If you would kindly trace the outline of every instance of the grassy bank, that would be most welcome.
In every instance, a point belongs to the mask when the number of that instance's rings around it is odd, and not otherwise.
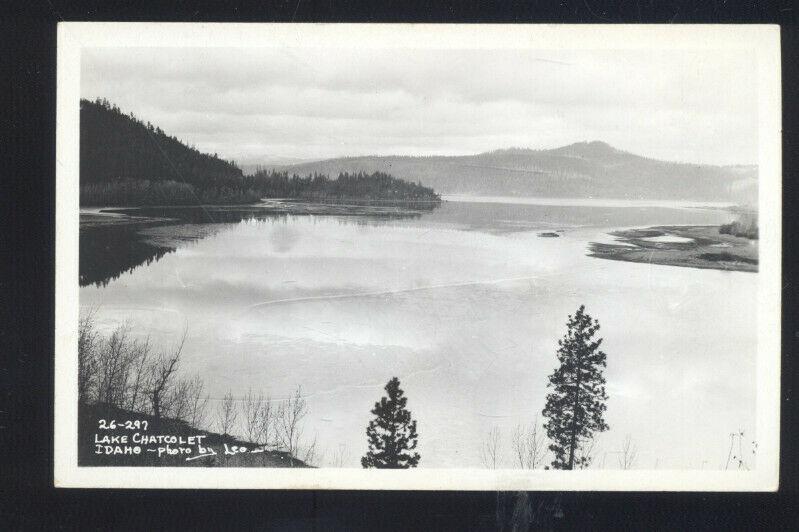
[[[758,271],[758,246],[756,240],[720,232],[719,226],[664,226],[645,229],[633,229],[609,233],[616,238],[617,244],[591,243],[589,256],[612,260],[698,268],[734,271],[754,272]],[[657,241],[663,237],[678,237],[673,241]]]

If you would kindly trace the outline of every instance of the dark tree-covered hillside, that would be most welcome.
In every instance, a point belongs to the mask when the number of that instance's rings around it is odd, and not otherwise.
[[[358,200],[369,201],[412,202],[424,208],[431,208],[427,203],[437,204],[440,198],[431,188],[396,178],[386,173],[342,173],[335,179],[317,173],[303,177],[282,172],[262,172],[245,177],[235,163],[199,151],[164,133],[160,128],[123,112],[103,98],[95,101],[80,100],[80,205],[85,206],[118,206],[224,204],[244,204],[257,202],[263,198],[290,198],[314,201]]]
[[[133,114],[126,115],[116,106],[103,99],[92,102],[81,99],[80,124],[80,177],[83,184],[131,179],[155,181],[169,180],[188,183],[204,188],[212,184],[218,186],[224,181],[234,184],[242,178],[242,171],[232,162],[226,161],[214,155],[206,154],[184,144],[173,136],[169,136],[158,127],[138,120]]]

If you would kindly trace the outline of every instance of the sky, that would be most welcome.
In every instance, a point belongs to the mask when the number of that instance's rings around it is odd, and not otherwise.
[[[83,49],[80,94],[85,98],[102,97],[199,149],[242,164],[268,163],[288,159],[308,160],[361,155],[463,155],[513,147],[547,149],[581,141],[601,140],[623,150],[658,159],[709,164],[755,164],[757,160],[757,94],[754,57],[740,52],[716,51],[444,50],[341,48],[108,48]]]

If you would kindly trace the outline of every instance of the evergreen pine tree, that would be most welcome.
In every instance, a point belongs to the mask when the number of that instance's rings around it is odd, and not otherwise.
[[[412,419],[410,411],[406,409],[407,399],[400,387],[400,381],[395,376],[386,384],[385,389],[388,395],[377,402],[371,412],[375,417],[369,424],[366,431],[369,444],[369,450],[361,460],[362,466],[366,468],[382,468],[405,469],[417,466],[421,456],[417,452],[410,453],[416,448],[418,441],[418,435],[416,431],[416,421]]]
[[[606,366],[606,354],[599,349],[603,339],[593,337],[600,327],[598,322],[585,312],[585,308],[582,304],[574,315],[568,317],[566,334],[558,343],[557,356],[561,366],[549,376],[548,386],[553,390],[547,396],[543,414],[549,420],[543,425],[552,444],[548,447],[555,456],[551,466],[556,469],[570,469],[588,467],[591,457],[578,455],[584,444],[592,439],[595,432],[603,432],[609,429],[603,418],[607,399],[603,370]]]

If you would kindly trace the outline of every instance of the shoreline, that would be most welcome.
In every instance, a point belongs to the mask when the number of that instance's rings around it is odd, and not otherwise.
[[[214,214],[221,215],[223,221],[228,221],[232,217],[244,218],[274,215],[318,215],[394,217],[402,217],[415,216],[433,210],[440,205],[441,201],[359,201],[355,200],[329,201],[308,200],[297,198],[265,198],[257,203],[232,205],[220,204],[194,205],[178,205],[81,207],[79,213],[81,227],[112,225],[162,222],[166,224],[187,222],[198,223],[196,212],[208,223],[217,223]]]
[[[675,225],[619,230],[608,233],[619,243],[608,243],[590,242],[588,256],[602,259],[693,268],[756,273],[758,269],[758,241],[736,236],[719,233],[719,226]]]
[[[102,285],[124,273],[176,250],[180,244],[205,237],[214,232],[225,223],[238,223],[246,220],[293,216],[335,216],[349,218],[363,217],[386,220],[415,218],[438,207],[441,203],[395,202],[378,204],[324,203],[295,200],[265,198],[258,203],[246,205],[162,206],[144,207],[82,207],[79,212],[80,265],[79,286]]]

